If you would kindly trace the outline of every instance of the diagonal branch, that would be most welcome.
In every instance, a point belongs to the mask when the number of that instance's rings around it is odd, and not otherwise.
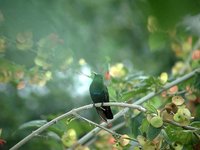
[[[94,125],[95,126],[96,126],[104,130],[117,137],[121,137],[121,135],[117,133],[112,130],[98,124],[88,119],[87,119],[76,113],[73,113],[74,116],[87,122]]]
[[[195,135],[197,133],[194,131],[199,131],[200,129],[200,128],[198,128],[191,126],[187,125],[189,126],[184,126],[178,123],[171,120],[163,120],[166,124],[170,124],[174,125],[178,127],[180,127],[186,130],[192,130]],[[112,127],[111,130],[114,131],[118,130],[126,125],[126,122],[124,121]],[[87,146],[92,144],[94,141],[94,139],[92,139],[88,141],[85,145],[87,145]],[[130,118],[134,118],[137,116],[134,115]]]
[[[94,122],[85,118],[80,115],[76,113],[73,114],[73,115],[78,118],[83,120],[100,128],[106,131],[111,134],[112,134],[115,139],[118,139],[124,137],[120,134],[113,131],[115,130],[109,129]],[[127,138],[123,138],[126,139],[131,140],[137,142],[137,143],[139,142],[135,139],[129,137]]]
[[[76,113],[73,114],[73,115],[78,118],[83,120],[100,128],[106,131],[114,136],[114,137],[118,139],[122,137],[122,135],[118,133],[114,132],[114,130],[109,129],[94,122],[84,117],[83,117],[80,115]],[[130,138],[126,138],[124,139],[128,139],[133,141],[138,142],[137,140],[129,137]]]
[[[74,113],[88,109],[94,108],[93,107],[95,104],[95,107],[108,106],[113,106],[126,107],[124,108],[128,107],[132,109],[137,109],[143,112],[144,112],[147,110],[141,106],[133,104],[121,103],[113,102],[111,103],[105,103],[101,104],[103,103],[90,104],[77,108],[75,108],[70,111],[55,118],[42,126],[36,130],[34,131],[19,142],[10,149],[11,150],[16,150],[20,148],[20,147],[39,134],[50,126],[54,124],[60,120],[61,120],[71,115],[74,115]]]
[[[165,120],[163,121],[169,124],[176,125],[174,126],[180,127],[187,130],[196,130],[196,131],[200,130],[200,128],[198,128],[191,126],[184,126],[176,122],[169,120]]]
[[[141,98],[132,104],[137,104],[137,105],[141,104],[158,95],[164,91],[184,81],[189,79],[195,75],[196,73],[200,73],[200,68],[197,69],[177,79],[172,82],[167,84],[160,90],[156,92],[151,92],[145,96]],[[101,130],[100,128],[96,127],[80,139],[79,138],[78,144],[83,144],[85,143],[97,133]],[[130,108],[126,108],[122,110],[116,114],[112,120],[110,120],[106,123],[103,123],[100,125],[105,126],[113,122],[125,114],[129,109]]]

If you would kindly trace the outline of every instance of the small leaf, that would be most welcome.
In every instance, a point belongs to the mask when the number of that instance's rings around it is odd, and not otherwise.
[[[175,96],[173,97],[172,98],[172,102],[176,105],[178,106],[183,104],[184,103],[184,99],[180,96]]]
[[[142,134],[147,133],[148,129],[148,128],[150,124],[146,118],[144,119],[143,119],[140,127],[139,128],[139,129]]]
[[[147,113],[153,113],[158,114],[157,109],[150,103],[148,102],[144,104],[145,109],[146,107]]]
[[[47,123],[47,121],[45,120],[33,120],[35,121],[31,121],[23,124],[18,128],[20,129],[31,128],[35,128],[33,127],[38,128]]]
[[[137,137],[140,133],[139,126],[140,128],[141,123],[144,119],[144,117],[145,117],[143,113],[138,114],[136,117],[135,116],[132,120],[131,118],[132,132],[134,135],[134,137]]]
[[[199,128],[200,131],[200,121],[195,121],[190,124],[191,126]]]
[[[147,135],[147,139],[149,139],[151,141],[155,138],[160,134],[162,128],[156,128],[151,125],[150,124],[148,130]]]
[[[150,123],[153,127],[158,128],[159,128],[163,125],[163,121],[161,117],[159,116],[154,116],[150,121]]]
[[[173,142],[172,145],[172,147],[176,150],[182,150],[183,149],[183,145],[177,142]]]
[[[47,130],[55,133],[61,137],[66,130],[66,127],[69,127],[70,123],[74,122],[72,120],[76,117],[70,116],[68,118],[61,120],[57,122],[48,128]],[[51,120],[56,117],[54,116],[50,116],[51,117],[47,118]],[[72,126],[75,128],[75,125]],[[80,126],[80,123],[79,124]]]
[[[60,139],[60,137],[57,133],[50,131],[48,133],[47,131],[47,136],[55,140],[59,141]]]
[[[198,97],[194,94],[186,93],[185,96],[186,99],[190,101],[195,101],[197,98]]]
[[[160,81],[160,79],[154,77],[150,77],[146,79],[145,78],[144,83],[146,88],[149,89],[153,90],[154,91],[159,89],[163,86]]]
[[[169,125],[165,130],[171,142],[175,142],[174,141],[178,142],[182,144],[187,144],[191,143],[193,138],[195,138],[192,136],[194,136],[192,132],[190,131],[184,130],[180,127],[176,127],[171,125]]]
[[[163,129],[162,128],[161,133],[167,143],[170,144],[173,142],[171,141],[170,140],[170,139],[165,130]]]
[[[144,146],[147,142],[146,138],[144,136],[140,135],[138,135],[137,138],[138,143],[142,146]]]
[[[130,142],[130,138],[129,140],[130,137],[126,134],[125,134],[121,136],[119,140],[120,145],[124,147],[125,146],[127,146]]]
[[[140,150],[140,147],[139,146],[135,146],[133,150]]]

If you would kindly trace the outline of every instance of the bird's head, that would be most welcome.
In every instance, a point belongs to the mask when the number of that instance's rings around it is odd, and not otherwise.
[[[102,75],[95,72],[93,72],[93,79],[94,81],[103,82],[103,76]]]

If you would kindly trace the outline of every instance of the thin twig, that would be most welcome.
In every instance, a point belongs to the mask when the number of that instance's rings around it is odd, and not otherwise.
[[[74,113],[74,116],[87,122],[94,125],[95,126],[96,126],[108,132],[116,137],[118,137],[118,138],[122,136],[122,135],[115,132],[109,129],[94,122],[85,118],[80,115],[76,113]]]
[[[198,130],[196,131],[200,130],[200,128],[193,127],[191,126],[184,126],[178,123],[171,120],[164,120],[165,123],[166,121],[166,123],[174,125],[180,127],[184,129],[191,130]]]
[[[137,104],[137,105],[141,104],[150,99],[158,95],[164,91],[186,80],[187,80],[192,77],[197,73],[200,72],[200,68],[197,69],[177,79],[172,82],[167,84],[160,90],[156,92],[151,92],[145,96],[141,98],[132,104]],[[85,143],[97,133],[101,130],[101,129],[97,127],[95,128],[86,134],[86,135],[79,139],[78,144],[83,144]],[[111,123],[113,122],[125,114],[129,109],[130,108],[126,108],[122,110],[116,114],[112,120],[109,120],[106,124],[105,122],[100,125],[105,126],[106,126],[106,125]]]
[[[84,73],[79,71],[75,71],[75,73],[82,75],[86,77],[91,78],[91,75],[88,75]]]
[[[141,106],[133,104],[122,103],[112,102],[110,103],[99,103],[86,105],[78,108],[76,108],[70,111],[55,118],[49,122],[45,124],[36,130],[34,131],[19,142],[10,149],[11,150],[15,150],[19,148],[27,142],[34,137],[39,134],[50,126],[54,124],[60,120],[74,114],[76,112],[82,111],[88,109],[93,108],[94,104],[96,106],[94,107],[109,106],[113,106],[124,107],[128,107],[133,109],[137,109],[144,112],[147,110]]]
[[[126,124],[125,120],[124,122],[122,122],[118,124],[117,124],[110,129],[114,131],[118,130],[126,125]],[[135,115],[132,117],[130,118],[133,118],[135,117]]]
[[[108,132],[114,136],[115,138],[120,139],[118,138],[122,137],[122,135],[118,133],[114,132],[114,130],[109,129],[94,122],[85,118],[80,115],[76,113],[74,113],[74,116],[85,121],[98,127]],[[130,138],[125,138],[123,139],[133,140],[131,141],[139,142],[137,140],[129,137]]]
[[[196,131],[200,130],[199,128],[197,128],[190,126],[183,126],[178,123],[177,123],[173,121],[168,120],[164,120],[165,123],[171,124],[182,128],[188,130],[196,130]],[[124,121],[112,127],[111,130],[114,131],[118,130],[126,125],[126,122]],[[87,146],[92,144],[95,140],[92,139],[85,144],[86,146],[87,144]],[[136,117],[134,114],[131,118],[132,119]],[[196,133],[194,131],[194,133],[196,137]],[[200,138],[199,136],[198,138]]]
[[[194,132],[193,133],[200,141],[200,135],[198,133]]]

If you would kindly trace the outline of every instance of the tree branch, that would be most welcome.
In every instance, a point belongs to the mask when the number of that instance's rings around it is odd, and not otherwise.
[[[200,72],[200,68],[197,69],[177,79],[172,82],[167,84],[160,90],[156,92],[151,92],[145,96],[141,98],[135,102],[132,104],[134,104],[138,105],[143,103],[148,100],[156,96],[162,92],[182,82],[186,80],[187,80],[195,75],[195,74]],[[78,144],[82,144],[86,143],[89,139],[93,137],[94,134],[98,133],[101,129],[97,127],[95,128],[89,132],[84,136],[80,139],[79,138]],[[112,120],[110,120],[106,123],[102,123],[101,126],[106,126],[106,125],[111,123],[113,122],[125,114],[125,113],[130,109],[126,108],[122,110],[116,114]]]
[[[165,85],[162,89],[157,92],[152,92],[145,96],[140,99],[132,104],[122,103],[103,103],[103,106],[101,103],[95,104],[95,107],[108,106],[113,106],[126,107],[126,108],[117,113],[114,117],[114,119],[110,120],[106,123],[103,123],[100,125],[105,127],[107,124],[111,123],[117,119],[125,114],[129,109],[129,108],[136,109],[137,109],[144,112],[147,110],[141,106],[138,105],[141,104],[155,96],[168,89],[173,86],[178,84],[194,76],[195,74],[200,72],[200,68],[197,69],[179,78],[172,82]],[[78,108],[76,108],[70,111],[55,118],[34,131],[19,142],[10,149],[11,150],[15,150],[19,148],[31,139],[42,132],[50,126],[54,124],[58,121],[69,116],[74,114],[74,112],[78,112],[84,110],[92,108],[94,106],[93,104],[89,104]],[[78,144],[82,144],[89,140],[93,135],[97,133],[98,133],[101,129],[97,127],[91,131],[81,138],[78,142]]]
[[[196,130],[196,131],[200,130],[200,129],[195,127],[189,126],[184,126],[176,122],[169,120],[164,120],[165,123],[166,121],[166,123],[174,125],[182,128],[188,130]]]
[[[94,125],[95,126],[96,126],[110,133],[111,134],[116,136],[117,137],[121,137],[121,135],[109,129],[94,122],[85,118],[80,115],[76,113],[74,113],[74,116],[87,122]]]
[[[74,113],[74,116],[85,121],[98,127],[106,131],[111,134],[116,138],[119,139],[121,136],[122,138],[122,135],[113,131],[114,130],[109,129],[94,122],[85,118],[80,115],[76,113]],[[129,137],[130,138],[126,138],[124,139],[128,139],[133,141],[138,142],[137,140]]]
[[[96,106],[94,107],[109,106],[115,106],[124,107],[128,107],[132,109],[137,109],[143,112],[144,112],[147,110],[141,106],[133,104],[122,103],[112,102],[110,103],[99,103],[86,105],[78,108],[75,108],[70,111],[55,118],[49,122],[45,124],[36,130],[34,131],[19,142],[10,149],[11,150],[17,150],[19,148],[31,139],[39,134],[50,126],[54,124],[60,120],[62,120],[62,119],[67,117],[71,115],[74,115],[74,113],[88,109],[93,108],[94,104]]]
[[[200,129],[195,127],[189,126],[183,126],[178,123],[171,120],[162,120],[166,123],[171,124],[182,128],[188,130],[199,131]],[[118,130],[126,125],[125,121],[122,122],[112,127],[111,130],[114,131]],[[94,142],[92,138],[91,140],[86,143],[86,145],[90,145]],[[134,114],[131,118],[132,118],[132,119],[136,117]],[[194,133],[195,135],[195,132]]]

